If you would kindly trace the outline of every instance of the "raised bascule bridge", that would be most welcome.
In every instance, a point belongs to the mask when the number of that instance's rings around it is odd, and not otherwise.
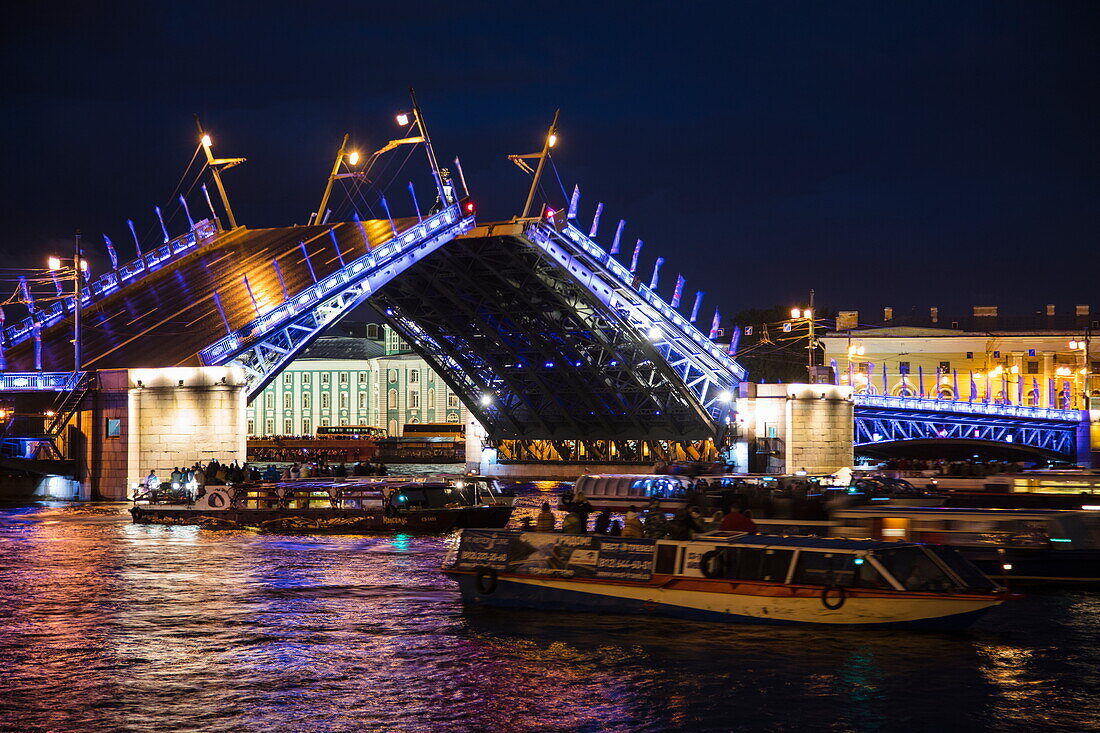
[[[101,496],[116,497],[151,467],[162,469],[211,457],[244,457],[244,400],[253,398],[323,331],[356,307],[369,302],[461,398],[483,429],[498,461],[513,464],[558,462],[593,466],[679,460],[715,460],[747,433],[737,400],[752,398],[742,387],[746,372],[714,337],[703,332],[638,277],[595,240],[599,213],[587,235],[576,223],[577,197],[559,211],[546,206],[504,222],[477,223],[473,202],[441,177],[429,147],[429,161],[443,204],[427,215],[262,229],[223,225],[211,206],[211,218],[190,223],[186,232],[134,260],[86,284],[81,300],[81,369],[73,370],[73,297],[59,297],[43,308],[28,301],[28,316],[2,330],[2,394],[54,392],[58,396],[37,443],[76,460],[82,481]],[[851,396],[835,386],[824,401],[848,403],[847,428],[832,455],[852,455]],[[878,421],[892,419],[877,406],[860,405]],[[791,465],[810,459],[812,451],[786,457]],[[1065,440],[1047,447],[1070,455]],[[228,222],[234,220],[219,179]],[[425,134],[396,142],[425,142]],[[343,147],[329,183],[337,178]],[[787,407],[789,424],[801,419]]]

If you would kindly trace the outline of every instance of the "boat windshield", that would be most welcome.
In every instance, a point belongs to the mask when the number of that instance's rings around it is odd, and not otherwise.
[[[930,551],[971,589],[993,589],[997,587],[996,583],[954,549],[946,546],[930,545],[925,548]]]
[[[937,563],[918,546],[911,546],[875,551],[874,556],[892,576],[908,590],[939,592],[958,590],[960,586]]]

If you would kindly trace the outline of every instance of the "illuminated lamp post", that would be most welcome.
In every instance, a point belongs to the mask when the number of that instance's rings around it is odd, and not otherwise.
[[[70,273],[66,265],[71,264],[72,268],[71,272],[74,283],[74,328],[73,333],[74,361],[74,372],[81,372],[82,364],[81,341],[81,302],[83,273],[88,269],[87,261],[82,257],[80,244],[81,236],[79,230],[75,233],[74,244],[74,258],[61,258],[53,255],[48,258],[48,266],[51,271],[61,271],[65,277]]]
[[[804,309],[794,308],[791,311],[791,318],[796,321],[805,320],[808,324],[808,332],[809,338],[807,360],[808,378],[812,383],[814,378],[815,356],[815,327],[814,312],[813,308],[814,304],[814,290],[810,289],[809,307]]]

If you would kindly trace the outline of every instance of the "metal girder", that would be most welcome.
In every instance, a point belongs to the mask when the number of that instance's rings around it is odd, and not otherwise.
[[[665,362],[688,388],[713,420],[719,420],[738,384],[745,376],[745,370],[686,319],[597,244],[569,222],[557,226],[542,220],[526,224],[524,234],[582,284],[607,307],[619,313],[639,338],[649,340]]]
[[[854,443],[859,446],[902,441],[924,440],[975,441],[999,443],[1031,448],[1066,456],[1073,456],[1076,451],[1076,437],[1077,423],[1064,420],[1046,420],[1014,418],[1007,416],[945,413],[933,414],[918,411],[890,410],[856,407]]]
[[[594,295],[591,288],[515,226],[504,226],[501,236],[480,231],[457,240],[378,290],[371,299],[388,321],[462,398],[488,431],[491,442],[510,439],[573,440],[703,439],[716,434],[715,416],[700,403],[696,375],[689,374],[689,383],[670,363],[658,345],[644,337],[629,318]],[[724,382],[731,391],[737,382]]]
[[[382,245],[348,263],[339,270],[289,298],[283,303],[241,329],[229,334],[199,353],[205,365],[236,364],[244,369],[248,384],[248,395],[250,400],[326,328],[369,297],[377,289],[474,225],[473,217],[463,217],[459,205],[452,205],[406,230]]]

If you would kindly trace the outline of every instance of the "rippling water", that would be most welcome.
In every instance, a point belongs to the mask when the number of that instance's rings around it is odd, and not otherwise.
[[[0,729],[16,731],[234,731],[821,730],[1094,730],[1100,720],[1100,593],[1036,594],[997,610],[966,635],[940,635],[703,624],[653,619],[463,609],[454,585],[438,571],[448,538],[397,536],[287,536],[131,524],[124,506],[53,506],[0,510]]]

